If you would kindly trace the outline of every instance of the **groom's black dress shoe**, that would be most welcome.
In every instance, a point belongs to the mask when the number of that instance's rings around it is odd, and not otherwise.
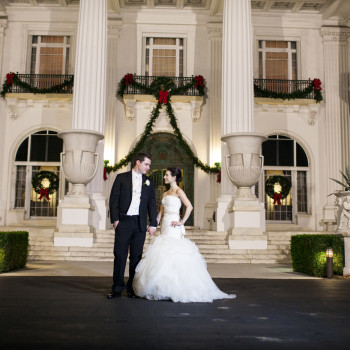
[[[121,293],[117,292],[112,292],[108,294],[107,297],[109,299],[120,297],[121,297]]]
[[[137,297],[134,291],[132,290],[128,290],[127,292],[127,296],[130,298],[137,298]]]

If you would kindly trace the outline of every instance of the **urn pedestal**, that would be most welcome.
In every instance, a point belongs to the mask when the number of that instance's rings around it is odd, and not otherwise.
[[[266,136],[254,133],[235,133],[226,135],[222,137],[222,141],[227,143],[229,152],[225,160],[225,166],[229,177],[233,184],[238,187],[237,195],[233,200],[233,204],[228,210],[230,221],[231,230],[228,241],[230,249],[267,249],[267,236],[264,234],[265,230],[265,211],[263,206],[252,192],[252,188],[257,182],[261,174],[263,163],[263,157],[260,152],[262,142],[268,139]]]
[[[333,194],[336,196],[335,205],[335,212],[334,212],[336,220],[336,233],[341,234],[344,238],[344,245],[345,265],[343,271],[343,276],[350,275],[350,191],[340,191]]]
[[[88,247],[93,245],[95,229],[92,224],[93,220],[92,216],[94,208],[86,191],[86,186],[93,178],[96,174],[99,156],[96,150],[99,141],[105,137],[100,133],[87,130],[72,130],[59,133],[58,137],[62,138],[64,142],[64,152],[61,153],[61,162],[62,170],[66,178],[73,186],[69,193],[60,202],[58,207],[57,228],[54,237],[54,246],[77,246]]]

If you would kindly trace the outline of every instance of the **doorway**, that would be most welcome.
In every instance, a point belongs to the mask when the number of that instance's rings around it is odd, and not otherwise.
[[[169,133],[156,133],[151,135],[146,142],[144,148],[146,152],[152,155],[151,169],[149,175],[154,182],[156,192],[157,210],[159,210],[163,193],[168,190],[163,178],[168,167],[177,167],[181,169],[183,177],[183,181],[179,185],[184,191],[194,207],[194,166],[192,160],[186,153],[175,136]],[[193,210],[185,225],[187,226],[193,226],[194,222],[193,218],[194,216],[194,212]],[[179,214],[183,214],[185,209],[183,205]]]

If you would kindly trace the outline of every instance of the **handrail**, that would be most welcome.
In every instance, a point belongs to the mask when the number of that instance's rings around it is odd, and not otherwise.
[[[254,79],[254,84],[262,90],[267,90],[275,93],[288,94],[296,93],[295,92],[304,90],[312,85],[313,81],[311,79],[307,80],[295,80],[273,79]],[[308,99],[314,99],[314,90],[313,90],[303,98]],[[255,91],[254,96],[257,97],[265,97],[262,91]]]
[[[72,79],[73,75],[43,74],[16,74],[20,81],[26,84],[30,85],[31,88],[35,88],[40,90],[49,89],[55,86],[59,86]],[[18,84],[14,81],[11,87],[9,92],[16,93],[23,93],[30,92],[25,87]],[[73,86],[74,85],[70,84],[60,89],[59,93],[66,94],[73,94]]]

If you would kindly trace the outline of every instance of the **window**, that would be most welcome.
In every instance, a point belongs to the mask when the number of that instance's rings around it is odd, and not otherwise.
[[[283,176],[291,183],[291,190],[287,196],[279,201],[274,200],[274,198],[270,198],[265,191],[265,196],[266,220],[278,221],[293,222],[295,215],[299,213],[309,213],[308,187],[309,165],[309,161],[306,153],[301,145],[295,140],[283,135],[271,135],[262,145],[262,153],[264,157],[264,184],[268,178],[275,176]],[[276,192],[280,191],[277,185]]]
[[[27,218],[32,217],[55,217],[57,214],[57,208],[59,197],[59,190],[49,195],[49,201],[45,197],[40,198],[40,195],[33,190],[31,182],[33,176],[40,171],[51,171],[60,177],[60,156],[63,146],[63,140],[57,137],[57,132],[49,130],[41,130],[30,135],[24,139],[18,148],[16,153],[15,160],[16,171],[14,208],[25,208],[28,214]]]
[[[259,60],[259,79],[272,79],[293,80],[297,80],[297,45],[296,41],[281,41],[263,40],[259,40],[258,44]]]
[[[144,45],[145,49],[144,54],[144,68],[143,66],[144,75],[149,76],[172,76],[183,77],[184,73],[184,38],[146,37],[144,40]]]
[[[262,152],[264,156],[264,166],[289,166],[308,167],[308,161],[307,156],[305,152],[298,142],[286,136],[280,135],[271,135],[262,145]]]
[[[49,76],[31,77],[31,85],[40,88],[47,88],[53,85],[60,84],[62,83],[62,77],[59,75],[67,75],[69,70],[70,39],[68,36],[43,36],[36,35],[32,36],[31,45],[30,74],[44,74]]]
[[[70,38],[67,36],[38,36],[34,35],[32,38],[30,71],[31,74],[68,74],[69,64]]]

